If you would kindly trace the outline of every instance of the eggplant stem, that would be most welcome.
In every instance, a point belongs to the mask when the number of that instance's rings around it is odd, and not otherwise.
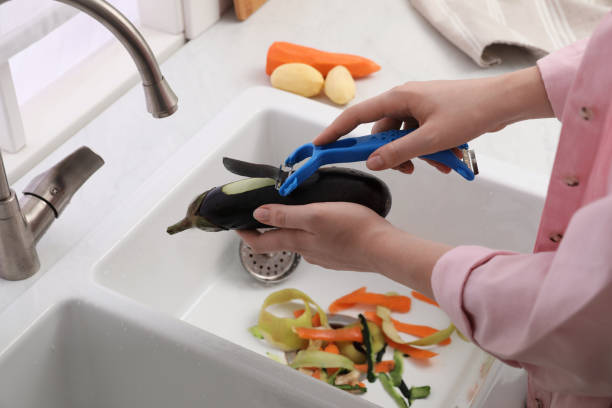
[[[168,227],[167,229],[167,233],[171,235],[178,233],[191,228],[193,227],[193,223],[191,217],[187,217],[173,225]]]

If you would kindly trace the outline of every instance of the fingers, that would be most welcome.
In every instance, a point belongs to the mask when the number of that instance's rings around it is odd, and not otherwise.
[[[318,215],[315,206],[311,205],[293,205],[267,204],[256,209],[253,214],[254,218],[260,222],[274,227],[310,231],[315,222],[314,218]]]
[[[385,117],[385,118],[378,120],[373,126],[371,132],[372,134],[394,129],[399,129],[402,124],[402,121],[394,118]]]
[[[434,167],[441,172],[447,174],[451,172],[451,169],[447,166],[438,162],[428,159],[422,159],[425,161],[429,164]]]
[[[445,174],[449,174],[452,170],[451,168],[441,163],[428,159],[422,159],[425,161],[429,164],[434,167],[441,172]],[[455,155],[457,158],[461,159],[463,158],[463,154],[461,150],[457,148],[452,148],[451,150]]]
[[[408,161],[403,163],[398,166],[394,167],[394,170],[397,170],[405,174],[412,174],[414,171],[414,164],[410,160]]]
[[[373,122],[390,115],[389,103],[387,93],[384,93],[348,108],[343,112],[320,134],[312,141],[316,145],[321,145],[333,142],[342,136],[348,133],[360,124]]]
[[[295,252],[300,248],[308,233],[300,230],[284,229],[278,229],[263,233],[253,230],[249,230],[237,231],[238,234],[249,247],[256,253],[266,253],[287,250]]]
[[[367,167],[372,170],[381,170],[396,167],[409,160],[415,157],[432,152],[432,142],[429,133],[429,128],[426,124],[409,134],[381,147],[371,154],[366,163]]]
[[[409,117],[405,119],[404,120],[403,129],[414,129],[419,127],[419,123],[417,119],[413,117]]]

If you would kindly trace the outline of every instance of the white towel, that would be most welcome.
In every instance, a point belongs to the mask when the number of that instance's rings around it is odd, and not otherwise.
[[[590,35],[601,18],[612,9],[612,0],[410,0],[413,6],[439,31],[449,40],[469,56],[481,67],[487,67],[501,62],[501,58],[495,54],[495,45],[499,44],[516,46],[525,48],[539,56],[549,53]]]

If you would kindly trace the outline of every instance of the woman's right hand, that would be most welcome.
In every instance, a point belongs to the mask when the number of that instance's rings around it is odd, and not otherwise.
[[[367,167],[372,170],[392,168],[411,174],[414,168],[411,159],[419,156],[453,148],[488,132],[495,132],[516,121],[532,118],[549,117],[553,115],[538,68],[533,67],[505,75],[487,78],[464,80],[417,82],[409,82],[347,109],[312,142],[317,145],[331,143],[363,123],[375,122],[372,133],[393,129],[417,127],[418,129],[405,136],[383,146],[371,154],[367,162]],[[450,172],[449,168],[438,163],[427,161],[443,172]]]

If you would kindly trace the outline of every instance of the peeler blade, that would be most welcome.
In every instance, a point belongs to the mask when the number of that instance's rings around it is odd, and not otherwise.
[[[290,171],[285,171],[281,166],[281,168],[270,165],[252,163],[227,157],[223,157],[223,166],[229,171],[240,176],[258,178],[271,178],[277,181],[277,185],[281,185],[286,180],[290,173]]]

